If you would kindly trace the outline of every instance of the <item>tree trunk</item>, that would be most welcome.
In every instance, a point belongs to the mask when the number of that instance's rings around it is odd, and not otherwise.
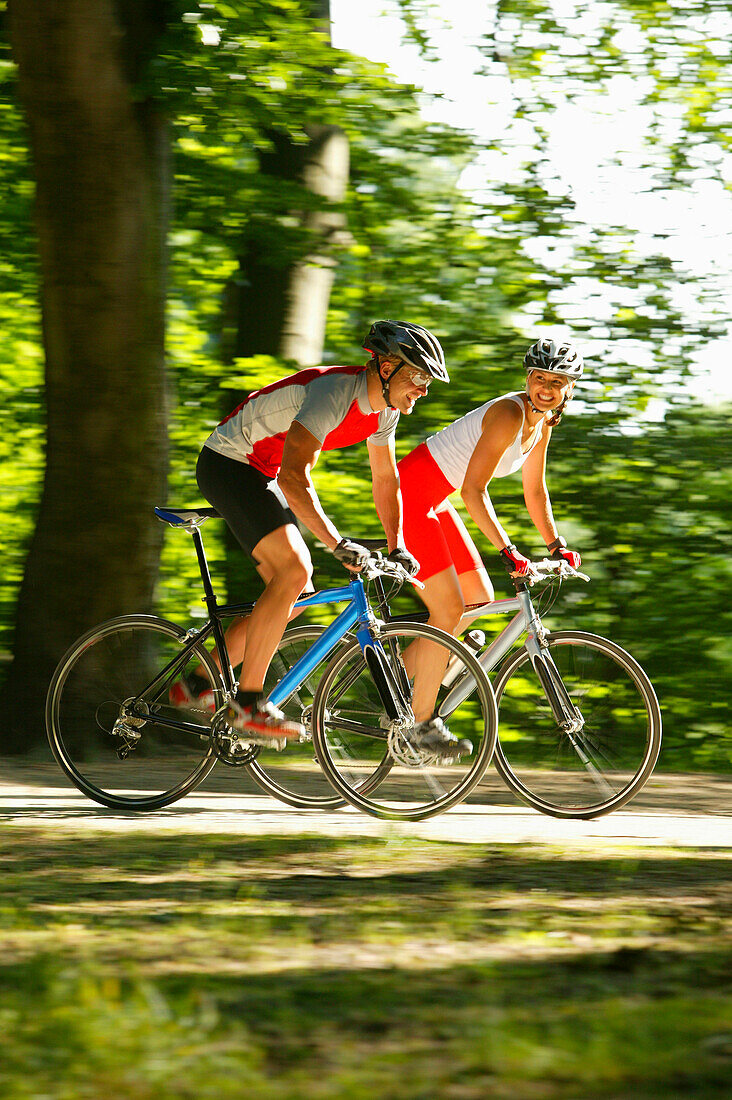
[[[334,206],[343,200],[348,178],[348,139],[335,125],[309,128],[310,142],[306,145],[294,145],[285,134],[271,134],[272,151],[261,156],[261,171],[276,181],[299,184],[320,201],[307,210],[283,210],[276,213],[295,215],[295,226],[281,227],[271,214],[254,219],[245,231],[239,258],[240,270],[235,355],[240,358],[263,353],[294,360],[301,366],[321,363],[328,303],[335,272],[333,245],[344,231],[343,215]]]
[[[242,234],[238,277],[229,285],[227,297],[227,328],[233,331],[233,341],[225,354],[232,359],[264,354],[295,361],[300,367],[322,363],[327,310],[335,272],[334,246],[345,231],[345,219],[337,207],[344,199],[349,176],[349,146],[345,134],[337,126],[309,126],[310,141],[306,146],[293,143],[286,134],[271,132],[272,151],[260,155],[261,173],[272,178],[269,210],[251,220]],[[244,598],[259,582],[249,561],[243,558],[240,547],[227,528],[225,535],[225,579],[229,599]],[[316,201],[297,209],[275,203],[279,183],[301,185]],[[330,34],[330,0],[311,0],[312,16],[323,33]],[[246,391],[225,391],[223,414],[245,397]]]
[[[293,360],[302,367],[321,363],[329,298],[336,268],[331,246],[344,231],[343,214],[328,206],[343,200],[348,179],[349,153],[347,137],[334,125],[311,128],[309,145],[294,145],[285,134],[271,133],[272,151],[260,157],[261,171],[273,179],[272,198],[278,181],[300,184],[321,201],[302,211],[283,208],[275,213],[289,216],[296,224],[284,225],[270,213],[251,219],[242,236],[238,277],[229,285],[227,297],[227,326],[233,333],[233,342],[226,357],[241,358],[262,354]],[[228,528],[225,534],[225,580],[229,600],[255,593],[259,581]],[[224,415],[246,396],[246,391],[224,390]]]
[[[262,354],[291,359],[303,367],[321,363],[327,311],[335,270],[334,246],[345,231],[345,220],[338,208],[345,195],[349,172],[349,146],[345,134],[337,126],[315,125],[306,128],[310,141],[304,145],[293,143],[285,133],[270,131],[271,151],[260,155],[260,171],[273,182],[266,197],[268,208],[250,221],[243,234],[239,258],[239,277],[234,282],[229,302],[235,333],[231,356],[241,358]],[[314,27],[330,41],[330,0],[310,0],[309,5]],[[302,187],[309,196],[300,209],[292,209],[292,184]]]
[[[168,196],[168,141],[165,123],[151,103],[135,98],[135,84],[156,41],[165,5],[153,0],[134,0],[123,5],[109,0],[10,0],[10,33],[28,125],[36,182],[36,221],[41,263],[41,297],[46,364],[47,448],[43,496],[19,597],[13,661],[6,690],[9,707],[2,745],[5,751],[22,751],[43,737],[43,703],[50,675],[68,644],[88,627],[117,613],[150,609],[163,530],[151,511],[164,497],[166,478],[166,424],[164,360],[165,243]]]

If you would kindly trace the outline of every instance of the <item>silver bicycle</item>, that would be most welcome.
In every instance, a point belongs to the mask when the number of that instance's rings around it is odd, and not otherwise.
[[[578,631],[548,631],[530,594],[534,585],[591,579],[562,561],[547,559],[534,563],[528,577],[515,578],[516,596],[467,609],[473,622],[484,616],[514,614],[504,630],[477,656],[486,674],[496,670],[493,685],[499,708],[499,733],[493,760],[502,779],[519,798],[540,811],[556,817],[586,819],[601,816],[626,804],[648,782],[661,748],[662,717],[651,681],[636,660],[615,642],[594,634]],[[445,720],[474,690],[470,673],[461,670],[440,703],[439,714]],[[525,635],[521,650],[508,654]]]

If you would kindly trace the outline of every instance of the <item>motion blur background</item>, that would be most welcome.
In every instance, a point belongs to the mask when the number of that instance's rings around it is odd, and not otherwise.
[[[157,533],[150,507],[201,503],[193,475],[198,449],[215,422],[246,392],[308,363],[363,363],[362,339],[374,318],[403,317],[426,325],[442,339],[453,382],[432,392],[398,428],[398,454],[477,404],[523,384],[521,357],[540,331],[572,337],[586,354],[587,376],[551,444],[548,480],[559,528],[581,553],[593,584],[561,595],[561,625],[597,630],[626,645],[652,675],[664,710],[666,739],[660,768],[718,770],[730,767],[728,691],[732,662],[725,598],[729,580],[729,441],[732,262],[729,68],[732,4],[711,0],[454,0],[450,3],[251,0],[150,4],[146,20],[78,1],[54,21],[20,0],[14,22],[0,3],[0,320],[0,427],[1,489],[0,666],[7,697],[40,700],[24,713],[22,738],[11,715],[0,748],[31,751],[43,740],[41,704],[50,671],[73,637],[104,616],[151,607],[178,621],[201,612],[194,559],[185,536]],[[321,459],[315,481],[326,508],[353,537],[379,533],[360,447]],[[256,595],[257,577],[217,524],[207,525],[207,543],[222,596]],[[129,105],[130,131],[145,126],[144,202],[130,185],[113,199],[110,164],[134,154],[118,143],[120,103]],[[490,488],[500,516],[522,551],[541,552],[514,477]],[[161,243],[154,277],[144,271],[129,293],[129,267],[146,248],[124,249],[123,225],[140,227],[140,241]],[[507,585],[492,548],[478,538],[499,590]],[[334,565],[316,548],[317,564],[326,574]],[[110,229],[110,207],[128,204]],[[109,322],[109,303],[125,303]]]

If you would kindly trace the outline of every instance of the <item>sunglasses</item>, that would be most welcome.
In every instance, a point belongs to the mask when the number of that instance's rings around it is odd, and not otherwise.
[[[428,388],[431,384],[433,380],[432,376],[416,368],[405,365],[403,369],[415,385],[421,388]]]

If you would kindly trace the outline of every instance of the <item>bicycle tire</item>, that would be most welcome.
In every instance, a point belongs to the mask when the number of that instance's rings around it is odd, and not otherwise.
[[[662,734],[662,716],[653,686],[639,663],[616,643],[596,635],[577,631],[562,631],[548,635],[548,650],[574,705],[579,705],[585,725],[571,736],[558,726],[525,647],[510,657],[499,670],[494,685],[499,708],[499,735],[494,756],[495,765],[504,782],[521,800],[547,815],[563,818],[589,819],[609,813],[630,801],[647,782],[659,757]]]
[[[255,759],[245,766],[249,776],[266,793],[296,808],[328,811],[342,807],[346,802],[334,789],[318,764],[311,741],[303,743],[288,744],[281,753],[259,751]],[[324,624],[304,624],[287,629],[281,640],[269,668],[264,686],[264,694],[268,695],[291,667],[314,643],[326,628]],[[293,693],[290,698],[279,706],[288,717],[301,722],[310,731],[313,701],[319,677],[331,653],[324,661]]]
[[[468,736],[474,746],[471,753],[448,765],[424,754],[415,753],[395,731],[391,725],[358,641],[338,650],[322,674],[313,706],[313,744],[322,769],[337,791],[353,806],[377,818],[399,820],[422,820],[455,806],[477,785],[490,761],[497,737],[497,708],[491,685],[473,653],[462,642],[439,629],[420,622],[399,621],[381,627],[378,637],[384,644],[387,660],[402,662],[402,655],[410,642],[421,640],[446,647],[447,657],[457,655],[476,679],[476,689],[450,717],[449,728],[459,738]],[[392,683],[404,682],[404,668],[391,668],[387,679]],[[349,751],[347,764],[336,748],[344,742]],[[437,706],[447,689],[440,689]]]
[[[216,708],[224,703],[223,685],[217,667],[202,644],[180,658],[180,666],[174,663],[187,633],[173,623],[155,616],[129,615],[109,620],[88,631],[71,646],[59,663],[50,682],[46,703],[47,736],[55,759],[74,785],[92,800],[114,809],[153,811],[168,805],[192,791],[209,774],[216,761],[210,736],[211,712],[182,712],[168,701],[167,690],[182,672],[202,664],[212,685]],[[173,662],[163,687],[143,701],[149,717],[131,719],[132,735],[125,734],[125,708],[169,662]],[[201,726],[198,733],[171,730],[154,723],[155,714]],[[122,756],[127,741],[132,741],[127,755]]]

